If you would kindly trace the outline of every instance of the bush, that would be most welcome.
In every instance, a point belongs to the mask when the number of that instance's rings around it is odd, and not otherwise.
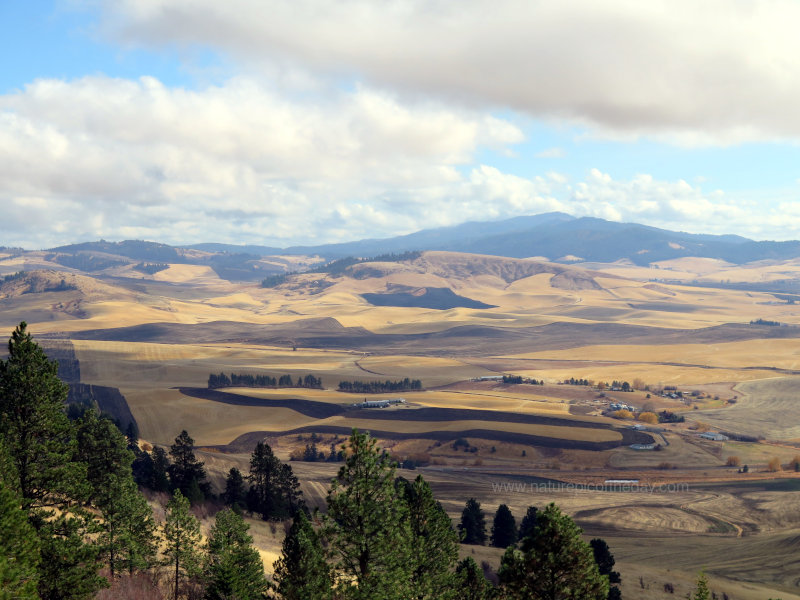
[[[655,413],[651,412],[643,412],[638,415],[638,420],[645,423],[653,425],[659,423],[659,418]]]
[[[726,465],[732,467],[739,467],[741,463],[740,459],[738,456],[732,455],[727,458]]]

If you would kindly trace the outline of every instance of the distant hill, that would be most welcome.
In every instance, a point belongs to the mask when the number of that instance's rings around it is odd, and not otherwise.
[[[626,259],[638,265],[690,256],[719,259],[738,264],[761,260],[783,260],[800,256],[800,241],[755,241],[736,235],[716,235],[679,232],[633,223],[621,223],[588,217],[577,218],[564,213],[554,212],[490,222],[469,222],[449,227],[429,229],[406,235],[383,239],[365,239],[351,242],[313,246],[296,246],[280,249],[263,246],[236,246],[220,244],[197,244],[190,248],[213,251],[285,254],[290,255],[318,255],[330,260],[351,256],[365,257],[410,251],[442,250],[518,258],[541,256],[557,262],[612,262]]]
[[[445,251],[515,258],[544,257],[551,261],[565,263],[588,262],[608,263],[624,260],[643,266],[656,262],[687,257],[711,258],[739,264],[762,260],[783,260],[800,257],[800,241],[754,241],[737,235],[714,235],[679,232],[633,223],[619,223],[591,217],[577,218],[564,213],[554,212],[495,221],[469,222],[453,226],[422,230],[411,234],[383,239],[364,239],[345,243],[279,248],[270,246],[203,243],[178,247],[140,240],[86,242],[53,248],[43,257],[51,263],[84,272],[101,273],[130,261],[164,264],[193,264],[210,266],[221,278],[237,281],[258,281],[269,275],[304,269],[293,265],[295,259],[286,257],[319,256],[328,261],[351,257],[366,258],[412,251]]]

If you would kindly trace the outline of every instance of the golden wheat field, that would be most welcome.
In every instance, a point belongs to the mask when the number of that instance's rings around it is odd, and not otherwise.
[[[527,506],[558,502],[590,535],[606,538],[617,557],[625,598],[672,598],[663,585],[672,584],[679,598],[687,593],[699,568],[708,570],[715,592],[737,599],[799,598],[795,571],[800,515],[793,459],[800,454],[800,407],[795,391],[800,375],[800,336],[794,333],[800,314],[793,305],[769,293],[691,286],[692,281],[765,282],[797,276],[797,260],[738,266],[708,259],[665,260],[648,268],[627,264],[568,266],[536,260],[429,252],[407,263],[363,263],[346,275],[305,274],[273,288],[222,280],[208,267],[174,264],[152,276],[135,273],[126,264],[98,278],[63,270],[41,256],[0,258],[3,267],[45,269],[26,279],[0,287],[0,325],[9,332],[23,318],[34,335],[70,346],[80,367],[80,382],[120,389],[145,441],[167,446],[183,428],[193,435],[217,487],[231,465],[247,470],[249,456],[242,445],[264,436],[283,460],[304,448],[313,432],[321,449],[341,445],[352,426],[384,434],[379,443],[396,456],[422,460],[420,470],[455,520],[467,498],[476,496],[489,514],[506,502],[519,519]],[[686,420],[650,434],[659,451],[630,450],[630,423],[605,417],[613,401],[673,412]],[[222,373],[321,378],[323,389],[224,388],[219,396],[202,396],[210,374]],[[406,398],[404,407],[350,413],[366,396],[336,391],[339,381],[393,381],[419,378],[425,390],[379,393],[368,399]],[[292,462],[310,506],[321,506],[336,464]],[[251,520],[254,536],[268,569],[279,553],[283,529]],[[645,485],[674,487],[645,493],[579,488],[600,485],[607,479],[637,479]],[[631,393],[559,384],[570,377],[600,382],[627,381],[643,388]],[[419,298],[431,295],[432,306],[374,306],[364,293]],[[432,289],[446,289],[458,296],[491,305],[487,308],[438,307]],[[498,567],[500,550],[465,547],[461,551]],[[507,384],[493,379],[505,374],[538,379],[545,385]],[[700,438],[706,429],[750,437],[720,442]],[[684,398],[663,397],[655,393],[667,385],[685,392]],[[780,327],[750,325],[755,318],[780,323]],[[63,279],[72,290],[47,291]],[[554,481],[558,488],[538,489],[531,484]],[[469,453],[451,443],[465,436]],[[780,472],[767,468],[776,459]]]

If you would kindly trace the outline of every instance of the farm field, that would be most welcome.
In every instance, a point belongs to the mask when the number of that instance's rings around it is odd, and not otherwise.
[[[324,452],[341,444],[353,426],[371,431],[396,458],[413,460],[424,475],[451,516],[457,518],[467,497],[477,497],[489,512],[505,501],[519,517],[528,505],[557,501],[592,536],[607,538],[619,562],[625,598],[665,598],[663,583],[673,583],[678,594],[685,594],[699,567],[706,567],[717,587],[733,598],[800,598],[792,572],[800,521],[792,460],[800,454],[800,408],[794,394],[800,374],[800,315],[793,305],[771,294],[646,281],[651,270],[687,283],[724,272],[750,282],[759,268],[686,260],[649,269],[619,265],[566,266],[542,261],[430,252],[409,263],[362,263],[347,275],[304,274],[274,288],[222,280],[208,267],[175,264],[151,276],[134,279],[126,266],[102,277],[50,270],[0,285],[0,325],[9,331],[24,318],[37,338],[74,356],[74,371],[82,384],[119,389],[146,443],[168,446],[183,428],[193,437],[218,488],[231,465],[247,471],[250,447],[265,438],[284,461],[313,442]],[[323,389],[235,387],[207,390],[208,375],[222,373],[321,378]],[[440,298],[429,289],[443,289],[495,308],[371,306],[361,294],[382,294]],[[656,426],[664,431],[633,432],[631,422],[608,418],[612,402],[652,411],[672,411],[686,421]],[[320,505],[336,464],[291,462],[310,505]],[[406,378],[422,380],[423,391],[363,395],[337,392],[339,381],[396,381]],[[648,485],[684,486],[665,493],[616,492],[575,488],[630,477]],[[283,530],[253,522],[254,534],[267,566],[277,557]],[[572,377],[600,382],[625,381],[650,388],[628,392],[560,383]],[[405,405],[384,409],[356,409],[353,403],[402,397]],[[705,428],[748,437],[718,443],[698,437]],[[544,380],[544,385],[506,384],[493,379],[505,374]],[[462,548],[497,566],[501,553],[492,548]],[[763,266],[766,280],[792,271],[794,264]],[[628,444],[646,439],[658,444],[658,451],[635,451]],[[531,482],[556,481],[562,488],[534,492]],[[683,397],[663,397],[655,391],[669,385],[683,391]],[[508,482],[529,484],[526,492],[496,486]],[[745,475],[726,463],[733,459],[750,469]],[[63,279],[69,290],[48,292]],[[781,325],[750,324],[758,318]],[[776,458],[782,471],[767,469]]]

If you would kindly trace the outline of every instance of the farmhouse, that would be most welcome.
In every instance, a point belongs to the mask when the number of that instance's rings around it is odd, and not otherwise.
[[[405,404],[406,400],[403,398],[393,398],[395,399],[381,400],[366,400],[361,403],[357,403],[353,404],[353,407],[358,408],[387,408],[392,405]]]
[[[700,437],[706,439],[714,441],[725,441],[729,440],[729,437],[724,435],[720,433],[710,432],[700,434]]]

